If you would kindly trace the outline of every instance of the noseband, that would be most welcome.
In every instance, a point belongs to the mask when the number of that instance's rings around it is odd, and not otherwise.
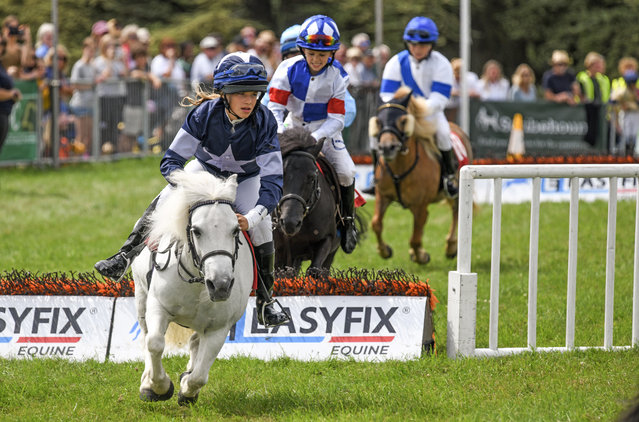
[[[203,265],[205,260],[213,256],[220,255],[226,256],[230,258],[232,263],[232,267],[234,268],[238,253],[240,243],[239,230],[235,237],[235,247],[233,252],[221,249],[211,251],[200,257],[196,249],[192,236],[192,213],[198,208],[202,206],[220,204],[224,204],[233,207],[233,203],[225,200],[204,200],[196,203],[189,208],[189,222],[186,230],[189,250],[194,266],[198,269],[199,277],[194,277],[181,265],[184,270],[191,276],[188,282],[203,282]]]
[[[305,151],[292,151],[286,155],[285,160],[294,155],[304,157],[312,160],[313,164],[314,172],[313,185],[310,199],[306,200],[299,195],[294,193],[287,194],[281,197],[276,210],[278,215],[281,215],[281,207],[286,200],[293,200],[300,202],[304,209],[303,217],[310,213],[319,200],[321,193],[321,189],[319,185],[319,170],[315,156]]]

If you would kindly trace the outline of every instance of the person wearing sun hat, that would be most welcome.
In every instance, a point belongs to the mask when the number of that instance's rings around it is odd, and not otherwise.
[[[218,40],[214,37],[209,35],[204,37],[199,44],[200,52],[195,58],[191,70],[191,84],[194,90],[195,90],[198,85],[203,84],[205,88],[210,89],[212,88],[213,80],[213,74],[215,69],[221,60],[223,56],[222,48]]]
[[[572,105],[577,104],[580,91],[579,85],[574,74],[570,68],[572,62],[568,54],[565,50],[553,50],[549,64],[552,67],[544,73],[542,79],[542,86],[544,93],[544,99],[559,103],[564,103]]]

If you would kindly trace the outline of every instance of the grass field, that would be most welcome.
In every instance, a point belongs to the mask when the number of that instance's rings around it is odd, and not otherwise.
[[[285,359],[267,363],[245,358],[217,361],[196,408],[179,409],[174,401],[151,405],[139,402],[137,391],[142,363],[121,364],[88,362],[0,360],[0,420],[165,420],[191,417],[197,420],[217,418],[275,420],[565,420],[614,420],[639,390],[639,352],[635,349],[622,352],[597,351],[525,355],[494,359],[447,359],[445,350],[447,278],[456,261],[444,258],[444,240],[450,221],[449,211],[441,204],[432,205],[424,241],[433,258],[427,266],[414,265],[408,258],[408,238],[412,222],[409,214],[398,206],[392,206],[385,220],[385,237],[396,253],[390,261],[378,257],[372,232],[352,255],[337,254],[335,267],[400,268],[430,282],[440,302],[434,313],[439,354],[415,361],[378,363],[328,362],[303,363]],[[116,251],[143,210],[165,184],[158,171],[158,157],[105,163],[73,165],[59,169],[0,169],[0,270],[21,269],[36,271],[91,271],[94,262]],[[568,224],[568,204],[546,203],[541,205],[538,317],[538,346],[564,346],[565,330]],[[580,203],[576,346],[603,345],[603,329],[607,205],[603,202]],[[520,347],[526,345],[529,204],[503,206],[499,346]],[[614,345],[627,345],[631,343],[634,201],[619,202],[615,275]],[[479,273],[477,346],[487,348],[490,269],[491,206],[481,206],[474,218],[472,270]],[[167,369],[175,382],[184,367],[185,357],[166,359]],[[363,209],[372,214],[372,203]]]

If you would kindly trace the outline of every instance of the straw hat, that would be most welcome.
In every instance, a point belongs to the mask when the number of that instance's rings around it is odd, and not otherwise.
[[[550,63],[551,65],[556,64],[564,64],[569,65],[571,64],[571,60],[568,54],[565,50],[554,50],[551,57]]]

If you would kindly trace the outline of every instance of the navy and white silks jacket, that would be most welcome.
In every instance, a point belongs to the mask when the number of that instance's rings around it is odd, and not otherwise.
[[[185,121],[161,161],[160,168],[162,174],[166,179],[174,170],[184,168],[185,163],[192,157],[198,160],[207,171],[217,176],[228,177],[233,174],[238,174],[238,182],[260,175],[259,197],[256,206],[262,205],[271,213],[275,208],[282,194],[283,176],[282,160],[277,132],[277,123],[271,112],[258,102],[257,108],[252,116],[237,123],[234,128],[226,114],[223,101],[219,98],[205,101],[189,112]]]

